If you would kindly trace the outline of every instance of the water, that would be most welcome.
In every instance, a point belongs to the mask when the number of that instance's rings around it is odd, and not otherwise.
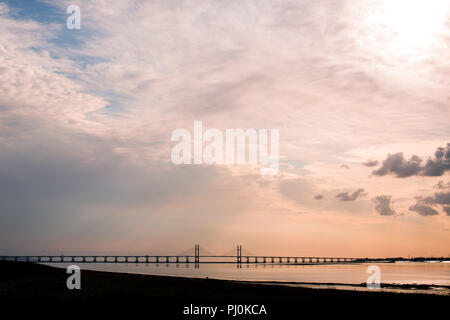
[[[79,265],[82,270],[91,270],[141,274],[203,278],[249,281],[260,281],[267,282],[272,281],[285,282],[320,283],[351,284],[358,285],[365,282],[370,274],[366,273],[368,265],[374,265],[373,263],[349,264],[301,265],[243,264],[239,269],[236,264],[200,264],[198,269],[192,264],[141,264],[129,263],[117,264],[111,263],[107,264],[103,263],[72,263]],[[450,286],[450,263],[440,262],[412,262],[410,263],[381,263],[375,264],[381,269],[381,284],[421,284],[443,286]],[[52,266],[67,267],[70,263],[47,263]]]

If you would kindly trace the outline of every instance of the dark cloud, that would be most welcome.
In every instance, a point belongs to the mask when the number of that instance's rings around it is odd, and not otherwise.
[[[444,209],[445,214],[449,216],[450,216],[450,206],[445,206],[441,208]]]
[[[428,159],[424,169],[422,175],[427,176],[439,176],[443,175],[445,171],[450,170],[450,143],[447,143],[446,148],[440,147],[436,150],[434,159]]]
[[[447,216],[450,216],[450,182],[449,180],[446,184],[443,180],[441,180],[433,187],[436,189],[441,190],[435,193],[434,194],[434,195],[426,197],[418,197],[417,200],[425,204],[433,206],[433,207],[440,206]],[[446,191],[441,191],[444,190]]]
[[[438,192],[433,195],[425,197],[420,196],[416,197],[417,203],[409,208],[411,211],[415,211],[424,216],[438,214],[437,209],[441,208],[449,216],[450,200],[450,192]]]
[[[410,212],[411,211],[414,211],[418,213],[423,216],[430,216],[437,215],[438,213],[438,211],[434,209],[430,206],[425,205],[420,203],[416,203],[416,204],[409,207]]]
[[[367,161],[362,163],[362,165],[369,167],[373,167],[378,165],[379,161],[377,160],[367,160]]]
[[[378,169],[371,172],[375,175],[382,176],[389,174],[393,174],[400,178],[408,177],[410,176],[417,175],[422,169],[420,165],[422,161],[420,158],[414,155],[408,160],[404,159],[403,153],[397,153],[389,156],[382,162],[382,166]]]
[[[450,192],[444,192],[440,193],[435,193],[434,198],[434,200],[436,204],[445,205],[450,205]]]
[[[317,200],[321,200],[325,197],[323,195],[319,194],[318,194],[314,196],[314,199]]]
[[[347,169],[351,169],[350,168],[348,165],[344,164],[340,166],[342,167],[341,168]]]
[[[443,209],[447,216],[450,216],[450,206],[444,206]]]
[[[449,180],[446,184],[443,180],[441,180],[433,187],[436,189],[445,189],[450,188],[450,182]]]
[[[433,205],[450,205],[450,192],[439,192],[437,193],[436,193],[432,196],[421,198],[420,199],[423,203]]]
[[[361,197],[366,195],[366,193],[364,193],[364,189],[363,188],[359,188],[354,192],[353,193],[347,192],[343,192],[339,193],[336,197],[337,198],[341,201],[353,201]]]
[[[88,243],[101,242],[128,236],[145,237],[149,234],[163,238],[172,232],[182,234],[189,240],[196,231],[190,230],[185,234],[183,230],[186,222],[195,223],[201,229],[203,224],[216,231],[208,231],[204,236],[209,236],[218,230],[216,219],[226,221],[244,209],[254,205],[251,192],[243,196],[257,180],[243,179],[231,176],[226,168],[210,166],[176,166],[163,162],[149,161],[146,167],[129,163],[120,155],[114,154],[107,144],[84,137],[83,144],[70,140],[64,140],[64,150],[60,151],[62,140],[54,144],[36,138],[35,146],[15,144],[14,149],[3,148],[0,156],[0,252],[11,255],[15,252],[43,252],[40,250],[54,250],[59,246],[66,246],[64,250],[81,249]],[[205,215],[211,206],[217,207],[220,212]],[[203,194],[209,201],[197,201]],[[221,197],[208,196],[210,192]],[[53,240],[59,236],[58,241]]]
[[[396,214],[395,210],[392,209],[391,204],[391,200],[392,196],[388,195],[379,195],[372,199],[375,205],[375,209],[380,215],[391,216],[389,215],[394,215]]]
[[[422,165],[423,160],[414,154],[409,160],[405,159],[403,153],[396,153],[388,156],[382,163],[381,167],[371,173],[375,175],[380,176],[391,174],[399,178],[403,178],[416,175],[427,176],[441,176],[448,170],[450,170],[450,144],[449,142],[445,148],[441,147],[437,148],[434,158],[429,158],[426,163]]]

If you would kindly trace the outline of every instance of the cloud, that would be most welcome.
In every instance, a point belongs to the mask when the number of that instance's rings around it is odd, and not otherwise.
[[[0,67],[0,135],[10,138],[30,134],[34,131],[39,131],[45,126],[70,128],[79,132],[88,132],[97,134],[103,129],[107,129],[99,123],[92,120],[88,115],[105,107],[106,101],[95,94],[89,93],[83,85],[67,75],[73,68],[73,62],[56,54],[50,40],[55,38],[62,26],[43,24],[30,20],[15,20],[8,15],[7,7],[3,6],[4,15],[0,13],[0,44]]]
[[[360,4],[350,6],[327,0],[309,1],[213,1],[198,3],[161,0],[147,1],[77,1],[82,10],[82,29],[76,32],[65,30],[65,10],[71,1],[44,0],[45,4],[59,6],[52,12],[29,6],[27,1],[10,1],[11,10],[0,2],[0,249],[44,248],[67,245],[82,247],[95,246],[110,248],[122,243],[124,248],[155,243],[160,246],[212,234],[208,241],[258,232],[264,235],[266,226],[271,232],[279,227],[280,233],[289,238],[286,226],[291,224],[280,215],[280,208],[298,206],[302,212],[333,213],[333,218],[342,226],[349,206],[355,215],[371,210],[369,201],[339,202],[333,196],[345,185],[363,185],[356,170],[335,170],[355,148],[389,145],[397,141],[427,145],[439,137],[449,137],[448,114],[448,70],[437,66],[446,66],[447,56],[434,55],[434,67],[394,60],[384,41],[373,40],[391,38],[384,28],[374,28],[361,13],[368,11]],[[193,119],[203,120],[206,126],[220,128],[282,128],[280,139],[282,157],[305,171],[292,172],[277,179],[282,195],[296,201],[292,205],[275,190],[253,187],[256,178],[243,181],[226,168],[170,167],[170,133],[177,128],[192,128]],[[338,190],[323,193],[322,201],[313,200],[319,190]],[[341,201],[352,201],[352,192],[341,195]],[[440,172],[434,160],[428,171]],[[372,61],[376,67],[368,70],[366,60]],[[302,175],[308,170],[318,175],[311,177]],[[424,76],[419,78],[409,76],[418,71]],[[314,234],[321,236],[322,222]],[[294,237],[298,237],[298,228],[291,228]],[[261,219],[261,211],[268,215],[266,220]],[[373,155],[365,152],[363,160]],[[378,30],[373,37],[369,30]],[[185,226],[193,227],[184,233]]]
[[[436,189],[445,189],[450,188],[450,182],[449,180],[446,184],[443,180],[439,180],[437,184],[433,186]]]
[[[0,2],[0,15],[4,15],[8,13],[9,13],[9,8],[7,4],[2,2]]]
[[[431,196],[423,197],[422,196],[416,197],[417,203],[409,208],[409,210],[415,211],[424,216],[429,215],[433,215],[438,214],[437,209],[440,209],[448,215],[449,215],[450,197],[450,191],[446,192],[438,192]]]
[[[321,200],[325,197],[324,196],[320,194],[316,194],[314,197],[315,200]]]
[[[446,148],[440,147],[437,148],[434,158],[429,158],[424,166],[421,165],[423,161],[420,157],[413,155],[409,160],[405,159],[403,153],[397,153],[390,155],[382,162],[382,166],[378,169],[371,172],[375,175],[380,176],[391,174],[399,178],[404,178],[416,175],[427,176],[441,176],[448,170],[450,170],[450,143],[448,143]]]
[[[159,236],[159,240],[179,232],[181,241],[188,241],[199,231],[204,237],[221,231],[220,223],[231,223],[244,212],[255,210],[263,203],[255,198],[261,197],[262,202],[267,195],[261,196],[264,187],[260,187],[255,177],[234,177],[225,167],[205,166],[177,166],[149,161],[146,166],[130,165],[123,156],[115,154],[106,143],[85,136],[83,141],[75,139],[60,141],[56,140],[46,141],[49,137],[45,134],[41,137],[34,137],[35,146],[16,146],[4,149],[0,156],[0,234],[14,243],[8,247],[7,243],[0,241],[0,250],[12,254],[17,247],[54,250],[59,246],[65,246],[64,250],[86,246],[90,248],[103,246],[111,238],[124,243],[135,237],[143,239]],[[186,232],[182,231],[186,224],[193,224],[193,229]],[[63,153],[59,148],[63,143],[67,148]],[[56,235],[60,235],[59,241],[53,241]]]
[[[346,169],[350,169],[350,167],[348,165],[344,164],[339,167]]]
[[[429,206],[419,203],[414,204],[416,205],[411,205],[409,208],[410,211],[414,211],[418,213],[423,216],[433,216],[438,214],[438,211]]]
[[[369,167],[373,167],[378,165],[379,161],[378,163],[378,160],[367,160],[367,161],[362,163],[362,165]]]
[[[450,205],[450,192],[438,192],[440,193],[435,193],[434,198],[434,203],[442,205]]]
[[[372,199],[375,205],[375,210],[381,215],[385,215],[387,216],[394,215],[397,213],[391,207],[391,200],[392,196],[388,195],[379,195]]]
[[[308,180],[300,178],[295,179],[287,179],[280,181],[278,187],[281,194],[290,199],[300,203],[304,203],[309,200],[311,200],[312,186]]]
[[[362,188],[360,188],[358,189],[352,193],[348,192],[343,192],[339,193],[336,197],[337,198],[341,201],[353,201],[361,197],[366,195],[366,193],[364,193],[364,189]]]
[[[383,176],[389,174],[393,174],[400,178],[412,176],[418,174],[422,168],[421,168],[420,164],[422,161],[419,157],[414,155],[408,160],[404,159],[403,153],[397,153],[389,156],[382,162],[382,166],[378,169],[373,171],[372,174],[379,176]]]
[[[434,205],[450,205],[450,192],[438,192],[433,195],[434,196],[430,196],[423,198],[419,198],[422,202],[427,204]]]
[[[450,170],[450,143],[447,143],[446,148],[440,147],[436,150],[434,159],[428,159],[424,169],[422,175],[427,176],[440,176],[444,174],[448,170]]]
[[[450,216],[450,206],[444,206],[443,209],[447,216]]]

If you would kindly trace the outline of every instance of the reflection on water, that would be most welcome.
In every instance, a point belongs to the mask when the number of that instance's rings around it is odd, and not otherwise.
[[[233,280],[256,281],[303,282],[309,283],[360,284],[365,282],[368,277],[366,271],[369,264],[339,264],[317,265],[295,265],[247,264],[243,263],[241,268],[237,268],[236,264],[200,264],[199,268],[195,268],[193,264],[136,264],[132,263],[126,264],[115,264],[93,263],[84,264],[80,263],[80,269],[142,274],[208,278]],[[450,263],[428,263],[377,263],[381,270],[381,282],[388,284],[421,284],[450,286]],[[70,264],[48,264],[60,267],[65,267]]]

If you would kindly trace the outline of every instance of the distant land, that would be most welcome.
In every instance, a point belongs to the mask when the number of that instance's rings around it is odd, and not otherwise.
[[[367,258],[354,260],[353,262],[359,262],[363,263],[374,262],[402,262],[400,261],[407,262],[418,262],[441,261],[439,262],[445,261],[449,261],[450,263],[450,257],[415,257],[411,258],[397,257],[394,257],[390,258]]]

